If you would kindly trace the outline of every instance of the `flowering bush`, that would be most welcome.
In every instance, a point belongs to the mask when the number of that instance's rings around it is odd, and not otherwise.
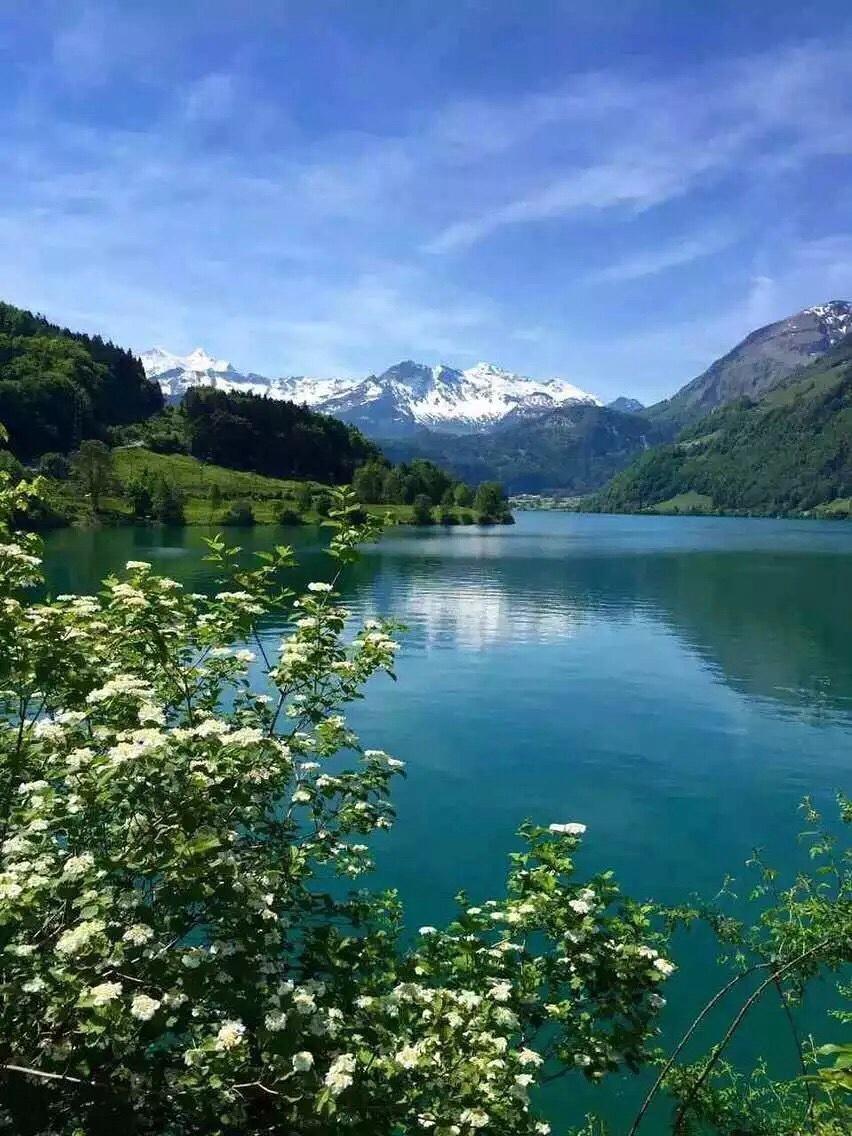
[[[41,581],[38,540],[12,531],[12,518],[39,488],[7,481],[0,485],[0,753],[0,1047],[3,1123],[17,1133],[363,1132],[544,1133],[528,1097],[539,1078],[572,1071],[593,1079],[642,1062],[661,1000],[658,990],[671,970],[644,909],[622,899],[609,875],[578,881],[573,858],[585,830],[578,822],[524,827],[525,850],[513,856],[505,896],[475,905],[462,896],[457,917],[445,930],[422,927],[414,946],[404,946],[396,897],[355,887],[371,864],[368,838],[394,821],[388,790],[404,764],[381,751],[362,747],[341,712],[374,673],[393,672],[395,644],[384,621],[349,629],[336,584],[370,530],[350,523],[356,505],[341,494],[329,551],[335,574],[295,597],[281,586],[291,551],[277,547],[249,571],[219,538],[209,548],[223,581],[216,595],[190,594],[143,562],[129,562],[122,578],[107,578],[100,594],[33,602],[27,591]],[[290,629],[273,657],[267,657],[257,624],[273,607],[287,611]],[[248,677],[256,661],[263,676],[258,688]]]
[[[664,983],[674,969],[650,908],[622,898],[609,873],[580,880],[573,863],[586,828],[575,820],[523,826],[502,898],[475,902],[460,894],[456,918],[445,928],[423,927],[409,946],[397,898],[357,885],[371,866],[370,839],[394,821],[388,790],[404,763],[379,750],[363,748],[342,714],[373,674],[394,672],[393,627],[379,620],[352,629],[339,599],[339,577],[373,533],[345,493],[333,511],[332,576],[295,596],[282,585],[292,554],[280,546],[249,570],[218,537],[209,550],[223,582],[215,595],[190,594],[143,562],[132,562],[96,596],[64,596],[36,603],[30,589],[41,584],[39,541],[12,528],[40,489],[0,474],[0,1130],[54,1136],[317,1133],[531,1136],[550,1132],[530,1097],[538,1083],[570,1074],[596,1081],[647,1062]],[[668,924],[709,920],[736,974],[700,1015],[662,1069],[630,1129],[635,1134],[659,1091],[676,1102],[672,1131],[837,1136],[848,1131],[849,1048],[830,1046],[835,1065],[822,1071],[822,1098],[805,1078],[780,1086],[761,1073],[747,1082],[722,1059],[728,1042],[763,990],[777,991],[784,1011],[821,968],[840,970],[852,957],[851,857],[817,831],[810,852],[825,861],[817,876],[781,893],[765,866],[758,893],[775,897],[752,929],[711,908],[672,911]],[[724,1037],[698,1065],[677,1065],[678,1057],[709,1009],[742,981],[757,982]],[[258,633],[259,623],[274,607],[290,629],[271,658]]]

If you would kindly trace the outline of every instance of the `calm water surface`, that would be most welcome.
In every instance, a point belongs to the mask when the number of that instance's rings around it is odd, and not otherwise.
[[[380,882],[400,888],[413,926],[439,922],[453,912],[452,896],[462,885],[478,900],[498,893],[518,823],[581,820],[588,825],[583,867],[612,869],[631,894],[678,902],[696,891],[712,897],[729,871],[745,881],[744,862],[756,844],[787,871],[798,866],[796,807],[806,792],[829,810],[834,792],[852,785],[852,524],[703,518],[610,517],[522,512],[513,529],[396,530],[368,550],[348,581],[347,602],[359,616],[386,613],[406,622],[397,684],[378,679],[351,717],[367,745],[384,749],[408,761],[409,779],[397,785],[398,824],[378,848]],[[210,586],[200,529],[60,531],[47,540],[47,567],[55,591],[87,591],[130,558],[144,558],[193,588]],[[680,948],[667,1032],[673,1032],[718,984],[708,944],[692,935]],[[596,1101],[585,1089],[560,1089],[548,1102],[555,1120],[575,1119]],[[786,1038],[767,1007],[758,1048],[785,1064],[790,1056]],[[287,533],[298,546],[306,575],[317,576],[322,555],[316,529]],[[233,530],[233,540],[256,550],[283,539],[280,529]],[[625,1083],[612,1116],[621,1129],[636,1099],[636,1083]],[[816,1004],[807,1023],[822,1029]],[[271,625],[264,632],[274,644],[279,630]]]

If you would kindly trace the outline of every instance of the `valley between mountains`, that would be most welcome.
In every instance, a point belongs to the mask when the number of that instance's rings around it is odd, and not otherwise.
[[[589,507],[633,511],[659,507],[697,511],[801,511],[821,506],[842,513],[852,490],[847,474],[849,434],[837,391],[819,413],[802,415],[799,396],[810,402],[825,385],[815,379],[823,373],[844,375],[845,342],[852,333],[852,302],[832,299],[755,330],[668,399],[646,408],[628,392],[606,405],[596,396],[559,377],[537,381],[483,362],[465,370],[404,360],[381,372],[359,378],[290,376],[273,378],[243,371],[199,348],[184,357],[156,347],[140,356],[147,376],[159,384],[166,402],[175,405],[194,387],[208,387],[227,392],[242,392],[295,402],[354,426],[394,461],[430,460],[466,482],[500,481],[510,493],[589,499]],[[799,487],[785,473],[782,484],[766,485],[765,446],[776,445],[780,433],[789,462],[807,467]],[[717,455],[735,428],[747,430],[749,442],[737,445],[736,462]],[[598,492],[624,470],[614,488]],[[726,486],[722,469],[740,486]]]

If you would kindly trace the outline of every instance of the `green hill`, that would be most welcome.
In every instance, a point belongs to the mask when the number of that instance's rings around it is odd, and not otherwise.
[[[105,437],[108,428],[144,419],[161,409],[164,401],[158,384],[147,379],[140,362],[132,353],[98,337],[76,333],[49,322],[43,317],[0,302],[0,418],[9,432],[11,450],[20,458],[27,461],[47,451],[69,452],[85,437]]]
[[[649,445],[664,436],[641,415],[593,405],[570,404],[486,434],[451,436],[425,431],[413,439],[381,442],[383,452],[396,461],[419,456],[433,461],[470,483],[476,484],[486,480],[497,480],[511,493],[542,493],[581,494],[596,489]]]
[[[852,335],[848,336],[818,361],[783,380],[759,401],[743,398],[712,413],[682,433],[675,443],[654,447],[619,474],[592,501],[590,507],[600,511],[628,512],[647,511],[739,512],[766,515],[798,514],[815,510],[830,515],[849,515],[848,499],[852,496]]]

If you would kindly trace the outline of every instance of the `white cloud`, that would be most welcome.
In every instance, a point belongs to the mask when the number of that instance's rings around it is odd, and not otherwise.
[[[852,46],[843,40],[831,46],[815,43],[780,52],[770,52],[668,81],[627,83],[614,80],[600,88],[610,97],[597,104],[592,86],[584,97],[552,97],[525,131],[515,108],[506,108],[504,120],[495,107],[478,109],[480,130],[503,150],[533,129],[547,126],[576,134],[576,143],[547,179],[508,199],[491,203],[443,227],[424,247],[432,254],[465,249],[505,227],[619,207],[635,211],[654,207],[729,175],[747,175],[752,160],[759,170],[766,161],[792,168],[818,155],[852,153],[852,129],[849,124],[852,83]]]
[[[464,98],[407,117],[407,132],[305,130],[281,91],[270,90],[239,54],[224,54],[208,74],[177,72],[180,47],[160,45],[171,61],[168,81],[150,65],[153,27],[120,27],[105,6],[78,9],[58,29],[35,81],[0,124],[6,167],[0,185],[0,294],[138,346],[208,339],[210,349],[254,370],[362,373],[407,354],[458,361],[492,357],[530,373],[562,373],[590,389],[674,384],[734,342],[744,317],[760,322],[831,294],[849,294],[849,249],[843,236],[804,240],[773,215],[765,217],[766,251],[739,275],[738,314],[706,312],[675,324],[662,304],[643,339],[625,319],[614,346],[611,312],[603,329],[573,316],[569,304],[589,280],[616,284],[654,276],[719,250],[736,230],[758,240],[736,210],[754,184],[786,181],[818,156],[852,151],[852,54],[848,41],[805,45],[662,80],[611,71],[575,76],[511,100]],[[580,266],[570,281],[541,276],[542,312],[522,288],[480,269],[478,245],[492,234],[560,221],[559,237]],[[111,91],[96,92],[101,108],[89,120],[74,107],[93,95],[76,87],[119,80],[159,84],[120,129],[103,109]],[[701,217],[701,229],[676,243],[663,223],[661,245],[635,252],[642,213],[674,201],[681,232],[691,215]],[[590,269],[591,241],[583,239],[587,219],[605,230],[611,263]],[[558,318],[546,301],[562,286],[567,292]],[[686,198],[716,191],[728,187],[710,206]],[[817,232],[829,221],[810,215]]]
[[[618,283],[645,278],[691,263],[706,256],[710,256],[730,246],[737,237],[733,231],[717,231],[693,237],[686,237],[679,241],[661,245],[621,259],[594,271],[587,276],[588,281],[594,283]]]

